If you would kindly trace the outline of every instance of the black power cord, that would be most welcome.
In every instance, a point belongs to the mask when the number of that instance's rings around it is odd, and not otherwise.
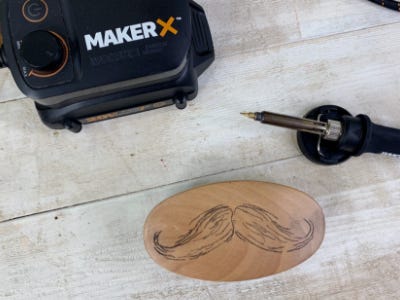
[[[387,8],[395,10],[400,11],[400,2],[393,0],[368,0],[374,3],[378,4]]]
[[[4,53],[3,47],[0,47],[0,69],[8,67],[7,66],[7,65]]]
[[[3,37],[1,31],[0,33],[0,69],[6,67],[6,62],[4,53],[3,44]]]

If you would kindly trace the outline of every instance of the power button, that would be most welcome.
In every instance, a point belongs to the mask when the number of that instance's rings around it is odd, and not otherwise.
[[[28,21],[33,23],[37,23],[41,22],[45,20],[48,14],[48,7],[47,3],[43,0],[27,0],[24,4],[22,8],[22,11],[24,18]]]

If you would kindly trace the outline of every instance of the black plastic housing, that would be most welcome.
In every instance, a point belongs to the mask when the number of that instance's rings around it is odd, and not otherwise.
[[[192,0],[83,0],[0,0],[1,28],[4,41],[2,52],[17,84],[23,93],[34,99],[42,121],[48,126],[55,129],[67,128],[76,132],[80,131],[81,125],[154,109],[174,104],[179,108],[185,108],[187,100],[195,99],[198,91],[197,79],[214,60],[214,52],[211,34],[204,10]],[[64,60],[56,69],[45,72],[34,69],[23,56],[21,49],[26,35],[38,31],[48,31],[59,39]]]

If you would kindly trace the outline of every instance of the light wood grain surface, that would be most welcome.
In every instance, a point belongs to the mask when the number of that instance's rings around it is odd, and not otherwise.
[[[9,299],[287,299],[398,299],[400,279],[400,160],[388,157],[369,155],[354,159],[343,165],[329,168],[313,165],[300,155],[292,132],[247,121],[238,114],[244,110],[267,110],[299,115],[320,104],[338,104],[355,113],[367,113],[375,122],[400,128],[398,109],[400,94],[400,13],[386,10],[365,0],[341,1],[295,0],[291,1],[241,0],[222,1],[198,0],[207,11],[215,42],[217,58],[213,66],[200,78],[200,96],[184,111],[168,108],[85,127],[81,134],[51,131],[41,124],[31,100],[25,98],[17,89],[7,69],[0,72],[0,298]],[[146,217],[157,204],[172,195],[203,184],[230,180],[261,180],[292,186],[309,194],[317,200],[326,214],[326,236],[321,248],[310,260],[294,269],[270,278],[231,284],[202,282],[181,277],[159,267],[148,257],[143,244],[143,227]]]

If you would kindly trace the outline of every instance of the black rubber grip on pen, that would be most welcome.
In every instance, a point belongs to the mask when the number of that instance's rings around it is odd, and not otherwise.
[[[342,119],[343,130],[343,134],[339,142],[339,148],[351,153],[356,156],[360,156],[364,153],[374,153],[379,154],[384,153],[396,155],[400,155],[400,130],[379,125],[373,123],[367,115],[360,115],[356,117],[346,116]]]
[[[369,119],[369,123],[367,128],[366,145],[365,152],[374,153],[385,153],[389,154],[400,155],[400,129],[391,128],[379,125],[372,123]]]

